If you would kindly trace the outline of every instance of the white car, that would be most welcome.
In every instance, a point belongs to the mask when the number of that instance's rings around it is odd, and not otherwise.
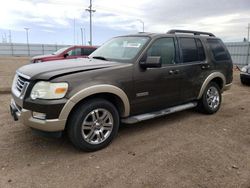
[[[243,85],[250,85],[250,65],[246,66],[244,66],[241,70],[240,76],[241,82]]]

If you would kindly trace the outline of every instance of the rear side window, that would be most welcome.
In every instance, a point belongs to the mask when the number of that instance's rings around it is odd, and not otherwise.
[[[188,38],[183,38],[185,37],[179,39],[180,43],[180,44],[182,55],[183,63],[193,62],[197,62],[204,61],[206,58],[204,48],[200,39]]]
[[[182,53],[183,63],[198,61],[199,61],[198,51],[195,40],[194,38],[180,38],[180,44]]]
[[[198,51],[198,55],[199,61],[204,61],[206,57],[205,58],[205,53],[204,48],[202,44],[200,39],[196,39],[196,43]]]
[[[217,39],[209,39],[207,40],[214,57],[215,60],[217,61],[221,61],[230,60],[230,56],[228,52],[225,48],[221,40]]]

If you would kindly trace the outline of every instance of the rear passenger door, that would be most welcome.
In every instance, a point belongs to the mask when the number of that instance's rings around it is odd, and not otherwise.
[[[181,64],[180,62],[179,68],[182,73],[183,79],[181,85],[181,102],[185,102],[196,99],[196,97],[197,97],[203,82],[205,78],[208,74],[209,73],[212,65],[207,63],[204,47],[200,39],[199,38],[191,37],[178,37],[178,41],[179,45]]]

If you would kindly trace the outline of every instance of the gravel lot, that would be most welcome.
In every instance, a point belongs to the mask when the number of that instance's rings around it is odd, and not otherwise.
[[[144,187],[212,187],[250,187],[250,87],[242,86],[239,81],[239,73],[235,73],[235,80],[231,90],[223,94],[223,103],[219,112],[214,115],[203,115],[192,110],[181,112],[164,117],[133,125],[122,125],[117,137],[111,145],[105,149],[94,153],[87,153],[76,150],[66,138],[55,139],[42,137],[32,134],[31,130],[18,122],[13,121],[8,111],[10,95],[0,95],[0,187],[92,187]]]

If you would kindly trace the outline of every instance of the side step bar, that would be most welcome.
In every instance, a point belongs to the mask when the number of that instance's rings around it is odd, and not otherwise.
[[[165,115],[170,114],[181,111],[196,107],[197,106],[197,102],[192,102],[190,103],[189,103],[164,109],[162,110],[150,113],[142,114],[134,116],[129,117],[121,120],[122,122],[123,123],[128,124],[132,124],[147,120],[152,119],[158,117],[164,116]]]

